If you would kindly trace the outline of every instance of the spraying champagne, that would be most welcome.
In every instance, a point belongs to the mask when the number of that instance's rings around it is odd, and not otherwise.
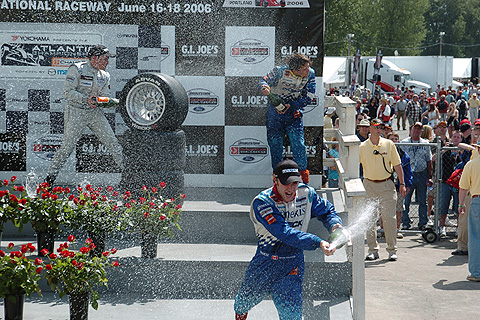
[[[286,111],[288,107],[283,104],[283,100],[277,95],[270,92],[268,95],[268,98],[272,104],[277,110],[278,112],[282,113]]]
[[[351,235],[349,231],[347,229],[343,228],[336,228],[330,235],[328,241],[331,245],[331,247],[339,249],[349,242],[351,239]]]

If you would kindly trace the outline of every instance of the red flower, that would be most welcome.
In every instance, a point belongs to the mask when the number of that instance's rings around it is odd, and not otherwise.
[[[5,252],[2,250],[0,250],[0,257],[4,257],[5,256]]]
[[[118,261],[114,261],[112,264],[113,267],[118,267],[119,266],[119,262]]]
[[[52,200],[56,201],[58,198],[59,197],[55,194],[51,194],[51,196],[50,196]]]
[[[21,203],[23,205],[27,204],[26,203],[26,199],[24,198],[23,198],[18,202]],[[20,209],[22,209],[21,207]]]
[[[139,198],[139,203],[142,204],[146,202],[146,198],[142,197]]]
[[[5,191],[1,190],[0,191],[0,198],[4,197],[5,195]]]
[[[25,187],[23,186],[16,186],[13,188],[17,191],[21,192],[25,191]]]
[[[13,194],[10,195],[10,200],[13,202],[18,202],[18,201],[17,197]]]
[[[112,195],[115,197],[118,196],[119,193],[116,191],[114,191]]]
[[[30,243],[28,243],[27,246],[30,252],[34,252],[36,250],[35,246],[34,246]]]
[[[36,270],[36,273],[39,274],[42,272],[43,268],[42,267],[38,267]]]
[[[52,270],[52,266],[49,264],[48,263],[45,267],[45,269],[50,270]]]
[[[117,210],[118,212],[118,206],[116,205],[114,205],[112,209],[112,210],[116,212]]]
[[[79,263],[77,266],[78,270],[84,269],[83,268],[83,264],[84,266],[83,262]]]
[[[94,201],[98,198],[94,195],[92,195],[91,198],[92,201]]]
[[[42,199],[45,200],[49,197],[49,194],[45,193],[42,194]]]
[[[64,258],[65,258],[69,257],[70,253],[68,250],[64,250],[60,252],[60,255]]]
[[[57,257],[57,255],[53,253],[52,253],[48,256],[52,259],[56,259]]]
[[[107,251],[106,251],[101,254],[106,257],[111,253]]]
[[[36,265],[40,265],[44,262],[39,258],[36,258],[34,264]]]
[[[182,208],[183,207],[179,204],[175,206],[175,209],[178,210]]]
[[[64,189],[64,193],[68,194],[69,193],[72,191],[67,187]]]
[[[155,187],[152,187],[151,191],[155,193],[159,190]]]
[[[104,195],[101,196],[103,202],[104,200],[105,202],[108,201],[108,198]]]
[[[72,258],[74,258],[75,254],[75,252],[71,251],[69,253],[69,257]]]
[[[72,262],[71,262],[73,266],[76,266],[77,265],[77,261],[76,260],[72,260]]]
[[[151,208],[155,208],[155,203],[153,202],[149,202],[149,207]]]
[[[93,189],[91,185],[89,184],[87,185],[85,186],[87,187],[85,187],[87,191],[92,191]]]
[[[115,248],[113,248],[110,250],[112,254],[115,254],[117,251],[117,249]]]
[[[98,207],[98,203],[99,202],[96,201],[92,202],[92,205],[96,207],[97,205]]]
[[[3,185],[6,186],[8,185],[9,181],[5,179],[3,181]]]
[[[132,195],[130,191],[126,191],[125,194],[125,196],[130,197],[132,196],[130,195]]]
[[[112,192],[114,190],[112,186],[107,186],[107,190],[106,188],[107,192]]]
[[[162,214],[160,217],[161,222],[162,221],[166,219],[166,216]]]
[[[16,176],[12,176],[10,180],[12,183],[16,181],[15,180],[18,178]]]
[[[144,187],[143,185],[141,189],[144,191],[147,191],[147,187],[144,185]]]
[[[19,251],[16,251],[15,254],[15,256],[19,258],[23,256],[23,253]]]
[[[84,247],[83,246],[80,250],[81,253],[84,254],[88,253],[90,250],[90,248]]]
[[[73,201],[76,205],[79,204],[79,199],[78,198],[74,198]]]
[[[85,200],[80,200],[79,203],[80,206],[85,206],[86,202]]]
[[[78,186],[80,187],[77,187],[78,192],[82,192],[83,191],[82,187]]]
[[[14,246],[14,243],[10,242],[7,247],[7,248],[11,250]]]
[[[93,240],[90,238],[89,237],[86,241],[87,244],[89,244],[93,243]]]
[[[186,197],[186,195],[184,194],[180,194],[180,197],[183,199],[187,198]]]
[[[165,182],[162,182],[158,185],[162,188],[165,188],[166,185]]]
[[[21,251],[22,253],[26,253],[28,250],[27,245],[21,245]]]
[[[129,203],[127,203],[126,202],[125,207],[130,208],[131,208],[131,204]]]
[[[75,240],[75,239],[74,235],[69,235],[67,239],[68,239],[69,242],[74,242]]]
[[[71,194],[68,199],[70,200],[70,201],[75,199],[75,196],[72,194]],[[78,199],[77,202],[78,204]]]
[[[145,218],[148,218],[149,214],[148,212],[145,212],[144,215]]]
[[[168,206],[168,204],[169,203],[165,202],[162,204],[162,208],[164,208]]]

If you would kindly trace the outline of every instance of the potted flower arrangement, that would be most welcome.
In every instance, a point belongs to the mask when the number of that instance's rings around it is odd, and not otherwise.
[[[95,242],[96,246],[91,252],[97,256],[101,255],[105,247],[105,239],[107,234],[125,230],[128,226],[128,221],[126,221],[124,211],[120,209],[122,204],[120,194],[110,186],[104,189],[100,187],[96,188],[89,184],[84,187],[77,187],[78,196],[71,198],[73,202],[73,209],[68,219],[72,229],[82,229],[87,232],[89,236]]]
[[[53,251],[55,233],[59,230],[60,225],[65,222],[68,215],[72,210],[67,200],[72,197],[69,188],[55,187],[51,190],[48,183],[40,183],[37,189],[37,196],[27,198],[26,207],[22,214],[20,223],[18,223],[20,230],[23,224],[30,222],[37,234],[38,250],[41,254],[43,248]]]
[[[41,296],[41,292],[38,283],[41,278],[41,273],[45,264],[40,258],[32,259],[26,256],[27,253],[32,254],[36,249],[31,243],[25,244],[18,250],[14,250],[14,243],[9,243],[8,248],[10,252],[5,252],[0,249],[0,297],[4,299],[5,320],[18,319],[22,319],[23,315],[23,309],[24,295],[27,294],[28,296],[35,291]]]
[[[116,248],[103,252],[100,257],[94,256],[92,257],[89,253],[95,246],[91,239],[87,239],[85,245],[77,251],[73,248],[75,237],[70,235],[67,242],[60,244],[57,253],[49,253],[46,249],[43,253],[47,255],[51,262],[45,265],[45,275],[47,282],[53,289],[58,291],[61,297],[68,294],[70,302],[70,320],[84,320],[88,318],[88,304],[90,303],[94,309],[98,309],[98,303],[99,295],[95,288],[102,285],[107,286],[108,281],[106,271],[107,267],[119,265],[118,261],[110,261],[109,256],[116,253]]]
[[[26,203],[25,194],[25,189],[23,186],[19,186],[11,185],[12,193],[8,190],[0,190],[0,241],[1,239],[1,235],[3,231],[4,225],[7,221],[14,221],[18,220],[20,211],[23,210]],[[12,184],[16,181],[17,177],[12,176],[10,180],[3,180],[2,186],[6,187]],[[17,196],[12,192],[18,192],[20,196]]]
[[[157,241],[159,236],[174,236],[173,229],[181,230],[179,223],[179,216],[182,206],[179,202],[186,197],[182,194],[175,198],[166,199],[161,195],[162,191],[165,187],[165,183],[161,182],[158,189],[156,186],[149,189],[145,185],[141,189],[141,196],[137,198],[133,197],[130,191],[125,192],[124,196],[125,204],[124,204],[126,213],[129,215],[133,227],[140,232],[142,239],[141,243],[142,257],[149,258],[155,258],[157,255]]]

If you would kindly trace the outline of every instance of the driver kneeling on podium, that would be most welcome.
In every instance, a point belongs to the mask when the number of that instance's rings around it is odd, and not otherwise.
[[[307,231],[310,219],[314,217],[321,221],[327,230],[331,232],[338,228],[342,228],[342,221],[330,202],[318,196],[314,188],[302,183],[299,166],[293,160],[283,160],[276,165],[273,172],[273,187],[265,190],[255,197],[250,207],[250,217],[253,223],[258,240],[257,250],[248,267],[240,290],[235,299],[234,309],[236,314],[236,320],[246,320],[248,311],[263,300],[267,294],[271,294],[279,315],[279,320],[302,320],[302,286],[305,267],[303,251],[321,248],[325,255],[332,255],[335,251],[335,247],[331,247],[330,243]]]

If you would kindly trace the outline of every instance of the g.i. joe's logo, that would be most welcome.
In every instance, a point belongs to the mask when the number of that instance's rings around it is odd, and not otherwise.
[[[259,140],[251,138],[245,138],[235,141],[229,148],[229,155],[239,162],[246,163],[254,163],[258,162],[262,160],[268,156],[268,147],[266,144]]]
[[[255,64],[259,63],[263,61],[270,56],[270,48],[266,44],[259,40],[255,39],[244,39],[237,42],[231,47],[230,51],[230,55],[236,60],[242,63],[247,64]]]

